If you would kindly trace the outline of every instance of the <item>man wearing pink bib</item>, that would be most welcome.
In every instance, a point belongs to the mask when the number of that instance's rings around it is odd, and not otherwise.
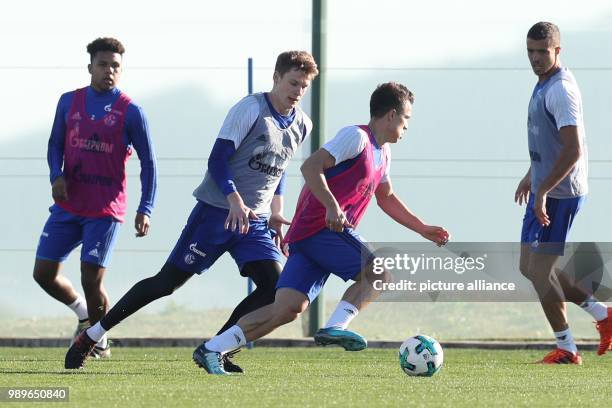
[[[115,244],[120,225],[124,220],[127,204],[126,163],[135,148],[140,160],[142,193],[134,223],[137,237],[147,235],[149,228],[149,219],[154,203],[156,187],[156,172],[155,157],[144,114],[141,108],[116,87],[122,72],[123,45],[115,38],[98,38],[86,47],[90,57],[89,72],[91,76],[90,86],[63,94],[59,101],[48,146],[48,161],[54,202],[39,241],[33,275],[37,283],[51,296],[71,308],[79,319],[76,335],[104,316],[109,306],[108,297],[102,283],[104,274]],[[67,278],[60,273],[61,264],[78,245],[82,245],[81,254],[81,280],[85,297],[77,292]],[[93,354],[97,357],[107,357],[111,354],[105,337],[97,344]]]
[[[243,317],[232,327],[199,346],[193,353],[194,360],[210,374],[227,375],[221,364],[223,354],[243,346],[248,342],[263,337],[278,327],[296,319],[317,296],[330,274],[355,282],[345,292],[341,301],[324,328],[320,329],[315,336],[315,342],[320,345],[337,344],[350,351],[358,351],[367,347],[367,341],[358,334],[347,330],[349,323],[357,314],[380,294],[372,285],[362,284],[363,280],[372,281],[374,277],[371,264],[363,267],[363,257],[369,259],[372,254],[365,242],[354,230],[363,216],[373,195],[382,210],[397,222],[439,245],[444,245],[451,236],[444,228],[425,224],[409,210],[393,192],[389,173],[390,157],[389,143],[397,143],[406,129],[412,112],[413,94],[403,85],[391,82],[378,86],[371,96],[370,105],[371,120],[368,125],[345,127],[330,141],[305,161],[301,168],[306,183],[299,198],[295,215],[286,237],[290,250],[290,255],[279,279],[274,303],[263,307]]]

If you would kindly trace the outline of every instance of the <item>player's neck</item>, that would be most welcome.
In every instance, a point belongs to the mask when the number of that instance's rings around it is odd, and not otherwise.
[[[545,73],[541,75],[538,76],[538,81],[540,84],[545,82],[546,81],[552,76],[558,72],[561,68],[561,66],[560,62],[557,62],[552,68]]]
[[[101,95],[110,93],[114,93],[116,89],[116,87],[114,87],[110,89],[100,89],[97,87],[92,83],[90,85],[90,89],[96,94]]]
[[[381,147],[387,142],[383,135],[384,133],[383,128],[381,123],[373,119],[369,122],[368,126],[378,146]]]
[[[272,91],[271,90],[268,94],[268,96],[269,100],[272,106],[276,111],[278,113],[283,116],[287,116],[290,115],[293,108],[292,107],[286,108],[288,107],[283,107],[279,100],[278,96]]]

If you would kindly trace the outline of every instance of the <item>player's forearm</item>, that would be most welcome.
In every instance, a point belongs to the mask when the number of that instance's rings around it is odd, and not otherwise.
[[[208,171],[211,177],[222,192],[226,196],[237,191],[229,165],[229,161],[230,159],[236,151],[233,141],[222,139],[217,139],[215,142],[208,161]]]
[[[63,147],[60,148],[59,146],[52,144],[50,139],[49,143],[47,155],[47,160],[50,172],[50,182],[52,183],[59,177],[63,175],[62,167],[63,165]]]
[[[131,104],[128,109],[126,120],[127,132],[127,143],[131,143],[135,150],[139,159],[141,169],[140,173],[141,191],[141,199],[136,213],[138,213],[150,216],[152,212],[155,202],[157,189],[157,170],[156,157],[145,114],[141,108]]]
[[[226,198],[231,208],[232,207],[240,207],[240,208],[244,206],[244,202],[240,194],[236,191],[227,195]]]
[[[324,175],[322,166],[314,166],[307,161],[301,166],[301,171],[304,177],[306,185],[312,193],[321,203],[326,209],[339,208],[339,204],[329,189],[329,188]]]
[[[283,214],[284,204],[284,200],[282,195],[275,194],[273,197],[271,204],[271,213],[274,214]]]
[[[395,221],[404,226],[420,234],[425,229],[425,224],[413,213],[410,210],[393,192],[392,194],[382,197],[377,197],[377,202],[380,208]]]
[[[141,198],[137,212],[144,215],[150,216],[154,207],[157,193],[157,173],[156,162],[153,160],[141,161],[141,170],[140,174],[141,188]]]
[[[573,169],[580,158],[582,154],[581,148],[578,144],[577,146],[568,146],[563,148],[551,172],[544,180],[541,184],[537,193],[545,194],[556,187]]]
[[[50,182],[53,183],[56,178],[63,175],[63,171],[62,171],[64,155],[65,131],[66,133],[65,124],[63,117],[63,113],[58,105],[58,107],[48,143],[47,160],[50,171]]]

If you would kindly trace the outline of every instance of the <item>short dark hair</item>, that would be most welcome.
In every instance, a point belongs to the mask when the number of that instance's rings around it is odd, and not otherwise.
[[[87,45],[87,51],[90,55],[90,60],[93,60],[97,52],[102,52],[109,51],[123,55],[125,49],[122,43],[118,40],[114,38],[108,37],[104,37],[102,38],[98,38],[93,41]]]
[[[280,54],[277,58],[275,66],[275,71],[279,73],[282,76],[292,69],[296,69],[314,77],[319,74],[318,68],[313,56],[309,53],[305,51],[294,51],[287,51]]]
[[[370,103],[370,115],[374,118],[379,118],[383,116],[389,111],[394,109],[399,112],[403,111],[405,102],[414,103],[415,96],[407,87],[399,83],[393,82],[379,84],[371,96]]]
[[[538,22],[532,26],[529,30],[527,34],[527,38],[534,40],[552,40],[555,45],[560,45],[560,32],[558,27],[554,24],[550,22]]]

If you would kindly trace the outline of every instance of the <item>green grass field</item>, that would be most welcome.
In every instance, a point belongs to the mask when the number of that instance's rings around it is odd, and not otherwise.
[[[191,362],[191,348],[121,348],[115,347],[112,359],[100,361],[90,360],[84,370],[70,371],[63,369],[64,348],[0,348],[0,387],[15,386],[70,387],[70,403],[53,403],[52,406],[146,407],[229,406],[253,407],[258,406],[489,406],[609,406],[612,396],[610,381],[612,370],[612,355],[597,357],[594,352],[583,353],[584,366],[542,366],[528,363],[542,357],[543,351],[494,351],[446,349],[444,368],[434,378],[415,378],[406,376],[399,367],[395,350],[370,349],[362,352],[351,353],[329,348],[257,348],[241,352],[235,360],[245,368],[246,374],[227,377],[209,376]],[[36,403],[18,403],[11,406],[42,406]]]

